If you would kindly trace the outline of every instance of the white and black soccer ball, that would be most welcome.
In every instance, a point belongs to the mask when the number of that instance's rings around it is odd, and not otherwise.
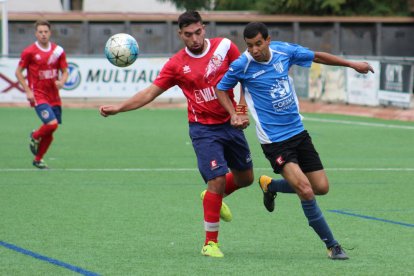
[[[106,43],[104,52],[107,59],[114,65],[120,67],[126,67],[134,63],[138,57],[139,53],[139,47],[137,41],[131,35],[124,33],[119,33],[110,37]]]

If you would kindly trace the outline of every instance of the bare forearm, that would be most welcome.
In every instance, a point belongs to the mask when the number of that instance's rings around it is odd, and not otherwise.
[[[318,63],[335,66],[340,66],[353,68],[356,71],[363,74],[367,74],[369,72],[375,73],[372,67],[369,63],[365,62],[357,61],[351,61],[328,53],[322,52],[315,52],[315,54],[313,62]]]
[[[20,84],[26,92],[31,89],[28,87],[30,86],[28,86],[26,81],[21,71],[20,70],[16,70],[15,74],[17,79],[18,80]]]
[[[342,58],[328,53],[322,52],[315,52],[315,56],[313,61],[316,63],[319,63],[329,65],[338,66],[351,67],[350,64],[351,64],[350,61],[346,60]]]
[[[216,94],[218,99],[220,103],[230,115],[236,114],[235,113],[235,111],[234,106],[227,92],[216,89]]]
[[[125,101],[119,105],[119,112],[124,112],[137,109],[149,103],[155,99],[155,97],[145,89],[144,90],[137,93],[132,97]]]

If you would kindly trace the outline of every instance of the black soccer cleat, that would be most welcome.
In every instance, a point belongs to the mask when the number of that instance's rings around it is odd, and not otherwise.
[[[40,161],[33,160],[33,164],[32,162],[33,166],[34,166],[40,169],[49,169],[49,168],[46,163],[45,163],[43,159],[39,160]]]
[[[273,212],[275,208],[275,199],[277,195],[277,193],[275,192],[270,192],[268,189],[268,185],[271,183],[272,179],[271,177],[264,175],[263,175],[259,177],[259,181],[258,182],[261,189],[263,193],[263,203],[265,207],[269,212]]]
[[[39,146],[40,140],[38,140],[34,139],[33,135],[34,131],[34,129],[30,134],[29,139],[30,137],[30,141],[29,146],[31,151],[33,155],[37,155]]]
[[[345,252],[342,248],[341,245],[337,244],[329,248],[328,249],[328,257],[333,260],[345,260],[349,259],[349,258]]]

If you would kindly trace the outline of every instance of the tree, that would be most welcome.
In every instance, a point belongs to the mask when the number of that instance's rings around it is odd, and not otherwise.
[[[177,9],[196,10],[201,10],[203,9],[208,10],[211,8],[212,2],[215,0],[157,0],[160,2],[169,2],[174,3]]]
[[[259,0],[257,3],[257,10],[263,13],[270,14],[285,14],[308,15],[332,15],[341,16],[362,15],[379,16],[402,15],[409,15],[408,2],[407,0],[363,0],[365,1],[357,0]]]
[[[375,16],[381,16],[410,15],[410,5],[414,0],[255,0],[257,1],[249,0],[157,0],[161,2],[170,2],[176,5],[177,8],[181,8],[197,10],[255,10],[265,14],[279,14],[302,15],[310,15],[321,16],[325,15],[340,16],[354,16],[358,15]]]
[[[215,0],[214,10],[221,10],[234,11],[251,10],[255,10],[256,8],[256,1],[248,0]]]

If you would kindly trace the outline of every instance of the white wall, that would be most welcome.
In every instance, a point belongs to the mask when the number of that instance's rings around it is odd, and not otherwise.
[[[156,0],[139,0],[141,1],[133,0],[83,0],[83,11],[88,12],[143,12],[160,13],[175,12],[179,12],[174,5],[168,2],[164,3]]]
[[[59,0],[9,0],[5,3],[7,3],[7,10],[10,12],[62,12],[62,8],[61,1]]]

